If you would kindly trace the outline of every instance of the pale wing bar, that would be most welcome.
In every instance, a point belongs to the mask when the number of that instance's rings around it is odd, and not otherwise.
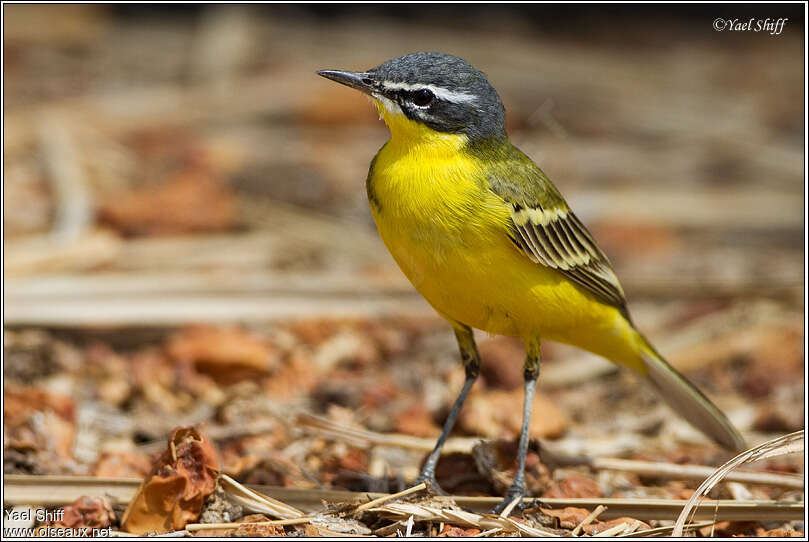
[[[532,261],[557,270],[574,282],[588,290],[601,300],[617,308],[628,317],[623,291],[607,259],[579,219],[568,209],[544,210],[540,208],[524,208],[513,206],[512,220],[517,234],[515,242]]]

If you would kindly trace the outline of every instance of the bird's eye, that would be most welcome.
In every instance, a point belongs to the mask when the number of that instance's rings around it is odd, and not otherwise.
[[[417,106],[423,107],[428,105],[432,102],[434,98],[434,94],[430,90],[426,89],[420,89],[412,92],[412,102]]]

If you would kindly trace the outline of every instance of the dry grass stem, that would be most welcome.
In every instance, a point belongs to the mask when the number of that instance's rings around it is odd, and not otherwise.
[[[255,512],[266,513],[284,519],[300,518],[306,515],[303,512],[274,498],[264,495],[246,487],[225,474],[221,474],[219,480],[227,494],[241,505]]]
[[[682,536],[683,527],[692,510],[696,513],[696,508],[700,498],[705,496],[735,468],[744,464],[791,453],[804,451],[804,430],[796,432],[774,439],[741,453],[714,471],[697,489],[685,505],[676,521],[672,536]],[[710,502],[703,501],[698,504],[706,505]],[[716,510],[718,514],[718,502]]]
[[[118,479],[77,476],[58,476],[4,475],[4,503],[11,505],[33,503],[49,506],[59,506],[67,504],[84,495],[106,495],[117,502],[127,503],[134,495],[141,481],[135,478]],[[598,517],[602,519],[613,519],[625,516],[643,520],[675,520],[682,510],[682,501],[644,498],[627,499],[605,498],[542,498],[542,504],[557,509],[569,506],[591,509],[604,505],[607,509]],[[713,506],[718,505],[718,521],[747,521],[766,517],[771,520],[781,520],[788,521],[802,519],[804,515],[804,503],[796,502],[717,500],[702,501],[702,508],[697,508],[696,517],[704,521],[713,520]],[[248,488],[238,484],[250,492],[286,503],[295,503],[297,513],[303,515],[303,510],[311,513],[322,509],[322,502],[353,502],[368,497],[369,493],[360,493],[332,490],[282,488],[273,486],[255,486]],[[456,497],[434,497],[431,501],[442,506],[452,503],[474,510],[484,511],[490,509],[502,500],[496,497]],[[536,499],[524,499],[529,507]],[[384,495],[369,494],[378,498]],[[250,498],[250,493],[243,498]]]
[[[509,517],[514,508],[522,501],[523,497],[519,497],[511,500],[507,506],[503,510],[499,515],[502,519],[503,518]]]
[[[700,465],[680,464],[629,460],[613,458],[595,458],[589,463],[595,470],[612,470],[631,473],[665,479],[688,480],[703,480],[714,472],[716,468]],[[768,485],[798,489],[804,486],[803,476],[793,474],[758,472],[735,471],[728,473],[724,480],[750,484]]]
[[[357,507],[354,512],[357,513],[368,510],[385,502],[424,490],[427,486],[427,482],[422,482],[422,483],[397,493],[383,496],[363,504]]]
[[[370,509],[371,512],[377,513],[388,519],[401,520],[411,517],[416,521],[422,521],[439,522],[478,528],[483,531],[498,528],[510,533],[517,533],[529,536],[544,536],[557,537],[555,533],[527,525],[508,517],[478,514],[459,509],[455,504],[448,500],[434,498],[430,500],[418,503],[391,503]]]
[[[675,525],[669,525],[667,526],[660,527],[639,531],[635,531],[619,535],[619,537],[653,537],[662,536],[671,533],[674,529]],[[715,525],[714,521],[707,521],[709,522],[694,523],[688,524],[684,526],[684,532],[689,532]]]
[[[606,510],[606,507],[602,505],[599,505],[586,517],[575,527],[571,533],[572,536],[577,536],[581,531],[585,527],[594,521],[600,514]]]
[[[405,537],[410,537],[412,534],[412,532],[414,524],[414,520],[413,516],[409,516],[407,520],[406,525]]]
[[[616,536],[625,532],[631,525],[627,523],[623,522],[610,528],[593,535],[595,537],[607,537]]]
[[[622,534],[630,534],[634,532],[640,527],[641,523],[639,520],[635,520]]]
[[[243,526],[271,526],[275,525],[279,526],[298,525],[310,523],[315,517],[301,517],[288,519],[274,520],[262,522],[241,522],[219,523],[213,523],[207,524],[203,523],[186,525],[185,530],[190,532],[194,531],[210,529],[234,529]]]
[[[401,448],[419,451],[431,452],[435,444],[434,439],[416,437],[399,434],[387,434],[348,427],[317,416],[306,413],[298,414],[296,421],[297,426],[317,433],[324,436],[354,443],[364,446],[375,445]],[[446,441],[443,454],[456,452],[469,453],[475,444],[481,440],[478,438],[451,438]]]

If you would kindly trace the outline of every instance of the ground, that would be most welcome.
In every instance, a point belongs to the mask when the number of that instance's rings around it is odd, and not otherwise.
[[[4,6],[4,474],[18,475],[13,488],[40,487],[45,475],[129,478],[127,499],[102,499],[113,486],[74,503],[62,524],[120,528],[125,507],[153,468],[193,455],[195,468],[214,467],[238,483],[311,491],[286,504],[318,511],[323,490],[388,493],[403,490],[414,480],[464,378],[453,336],[401,275],[376,235],[365,198],[367,164],[387,135],[367,100],[313,75],[320,68],[363,69],[412,50],[441,50],[461,55],[486,72],[507,105],[510,137],[549,174],[609,256],[626,291],[634,321],[666,357],[726,412],[752,446],[804,428],[803,122],[802,21],[793,17],[782,35],[716,33],[710,14],[657,15],[647,12],[566,19],[557,12],[472,11],[449,18],[356,11],[336,15],[289,8],[215,7],[163,12],[83,6]],[[531,431],[528,480],[530,494],[545,499],[686,499],[703,480],[682,465],[717,467],[732,456],[703,439],[631,375],[576,349],[547,342]],[[438,468],[438,483],[471,510],[483,510],[460,496],[501,496],[510,483],[521,402],[522,345],[510,338],[479,335],[483,371]],[[516,526],[485,524],[421,492],[367,511],[328,510],[319,520],[297,525],[243,525],[259,534],[323,534],[348,529],[450,536],[519,532]],[[513,513],[529,528],[586,535],[612,528],[642,530],[670,524],[671,516],[648,517],[608,510],[581,527],[592,506],[553,506]],[[720,499],[802,501],[791,474],[803,475],[803,455],[788,454],[739,469],[780,474],[767,482],[723,481],[709,496]],[[239,492],[215,471],[180,516],[194,522],[261,521],[285,515],[251,515],[221,496]],[[802,522],[751,516],[702,528],[701,535],[780,535],[805,529]],[[682,466],[666,476],[606,462],[610,457]],[[172,448],[167,443],[176,427],[193,427],[198,439],[183,432]],[[53,486],[37,494],[46,502]]]

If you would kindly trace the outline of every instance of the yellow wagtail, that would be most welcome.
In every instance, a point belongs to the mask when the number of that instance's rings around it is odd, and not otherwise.
[[[370,95],[392,136],[372,160],[366,184],[372,212],[381,236],[400,268],[421,294],[454,328],[467,378],[419,478],[435,484],[435,467],[442,447],[479,372],[480,362],[471,328],[522,338],[528,354],[524,364],[525,398],[516,477],[501,507],[525,494],[524,469],[532,401],[540,364],[540,340],[547,339],[574,345],[604,357],[647,378],[676,412],[726,449],[743,449],[743,439],[720,410],[673,368],[655,350],[632,324],[622,289],[604,253],[543,171],[509,141],[505,128],[505,110],[496,90],[482,73],[462,59],[447,54],[418,52],[393,59],[367,71],[321,70],[317,74]]]

